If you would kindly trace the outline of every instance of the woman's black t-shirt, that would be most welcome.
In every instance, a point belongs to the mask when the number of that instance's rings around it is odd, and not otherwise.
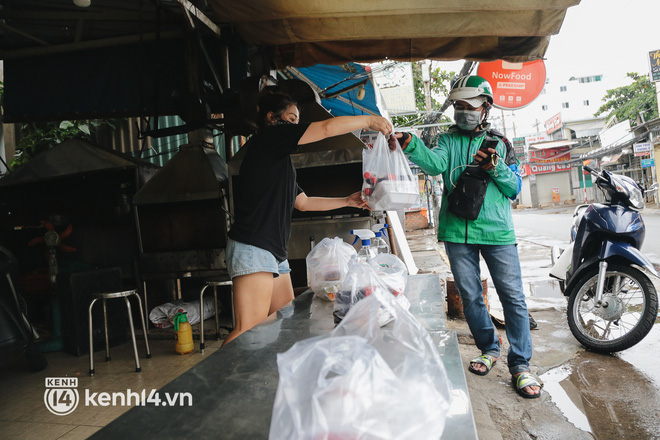
[[[228,235],[231,239],[270,251],[280,263],[287,258],[287,244],[290,234],[293,209],[296,197],[302,192],[296,181],[296,172],[289,155],[298,148],[298,142],[310,124],[282,124],[268,127],[253,136],[243,148],[248,148],[241,165],[238,178],[234,179],[234,222]]]

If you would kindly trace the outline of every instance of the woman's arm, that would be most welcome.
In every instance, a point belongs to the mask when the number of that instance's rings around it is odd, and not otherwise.
[[[303,192],[296,197],[294,207],[300,211],[327,211],[347,207],[364,208],[369,209],[367,202],[362,199],[362,196],[360,190],[346,197],[337,198],[317,197],[309,197]]]
[[[378,131],[386,135],[392,133],[392,125],[387,119],[379,116],[373,116],[366,115],[362,116],[341,116],[335,117],[322,121],[311,123],[297,144],[302,145],[318,141],[326,138],[348,133],[357,130],[364,128],[368,128],[374,131]]]

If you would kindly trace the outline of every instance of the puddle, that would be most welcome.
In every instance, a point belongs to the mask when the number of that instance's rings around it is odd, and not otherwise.
[[[592,433],[591,427],[580,400],[580,408],[574,403],[575,393],[573,392],[573,400],[569,395],[562,385],[562,382],[566,381],[572,372],[570,367],[564,366],[551,370],[541,376],[541,378],[544,383],[544,390],[550,394],[551,398],[564,415],[573,425],[582,430],[587,432]],[[574,391],[574,387],[568,387],[572,390],[570,391]],[[577,396],[579,399],[579,391]]]
[[[546,281],[537,281],[529,284],[530,290],[530,296],[537,298],[564,298],[564,296],[560,289],[559,282],[555,280],[548,280]]]
[[[656,318],[656,322],[649,334],[636,345],[628,349],[618,353],[616,355],[625,361],[633,365],[653,382],[656,388],[660,389],[660,369],[655,361],[651,361],[649,357],[649,353],[656,353],[657,349],[660,345],[660,320]]]
[[[596,439],[602,440],[615,438],[627,439],[656,438],[660,423],[657,419],[657,409],[660,403],[660,394],[657,388],[635,367],[617,356],[603,355],[587,352],[581,352],[567,364],[549,371],[540,376],[544,383],[544,389],[566,418],[570,422],[579,429],[590,434]]]

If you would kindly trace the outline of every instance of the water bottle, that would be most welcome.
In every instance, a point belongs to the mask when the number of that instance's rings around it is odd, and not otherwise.
[[[390,253],[390,248],[386,241],[384,240],[383,236],[385,229],[389,226],[386,224],[375,224],[372,228],[375,235],[375,237],[371,245],[376,251],[376,254],[385,253]]]
[[[357,254],[357,262],[365,262],[369,261],[376,256],[376,251],[373,246],[372,248],[371,239],[375,238],[375,234],[371,230],[363,229],[358,229],[356,230],[352,230],[351,234],[356,236],[356,239],[354,243],[360,238],[362,247],[361,247]]]

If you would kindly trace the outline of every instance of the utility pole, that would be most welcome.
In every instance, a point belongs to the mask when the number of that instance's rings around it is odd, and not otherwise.
[[[430,77],[431,63],[429,59],[428,66],[426,62],[422,63],[421,67],[422,71],[422,78],[424,86],[425,92],[425,101],[426,111],[430,113],[432,109],[431,93],[430,86]]]
[[[506,125],[505,121],[505,117],[503,109],[501,109],[502,125],[503,129],[503,133],[506,138],[507,136]]]

